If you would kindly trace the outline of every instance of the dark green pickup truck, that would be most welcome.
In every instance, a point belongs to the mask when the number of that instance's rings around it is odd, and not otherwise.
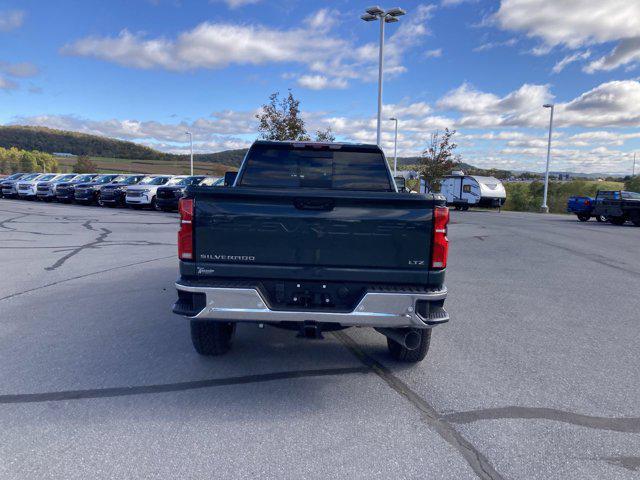
[[[604,217],[613,224],[618,225],[624,225],[627,221],[631,221],[635,226],[640,226],[640,193],[625,191],[598,191],[595,200],[592,215]]]
[[[194,347],[200,354],[213,355],[227,352],[238,322],[247,322],[296,330],[305,335],[321,336],[321,332],[357,326],[374,328],[386,336],[392,357],[406,361],[421,361],[427,353],[432,327],[450,320],[443,306],[447,292],[444,281],[448,250],[447,227],[449,212],[442,196],[398,193],[382,151],[377,146],[367,145],[256,141],[250,148],[232,186],[214,188],[190,187],[180,205],[181,225],[178,241],[180,264],[180,277],[176,284],[178,299],[173,312],[191,318],[191,331]]]

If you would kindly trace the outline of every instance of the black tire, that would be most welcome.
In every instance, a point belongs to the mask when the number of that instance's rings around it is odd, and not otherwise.
[[[596,218],[597,222],[602,223],[607,221],[607,220],[606,216],[602,215],[598,215],[594,218]]]
[[[585,222],[589,221],[590,217],[590,215],[582,214],[578,214],[577,217],[580,222]]]
[[[640,227],[640,218],[634,218],[633,220],[632,218],[632,222],[634,226],[639,227]]]
[[[153,210],[158,210],[157,204],[156,197],[154,196],[151,201],[150,204],[150,208]]]
[[[420,345],[415,350],[410,350],[387,337],[387,341],[388,349],[392,357],[396,360],[409,363],[415,363],[421,361],[425,358],[430,346],[431,333],[431,329],[419,329],[418,332],[421,336]]]
[[[235,331],[236,323],[192,320],[190,324],[191,333],[191,337],[194,348],[198,354],[206,356],[215,356],[224,354],[230,350]]]
[[[467,211],[469,210],[469,206],[463,206],[462,209],[462,211]]]
[[[620,226],[624,225],[625,221],[626,223],[626,219],[624,216],[621,216],[617,217],[610,217],[610,222],[615,225]]]

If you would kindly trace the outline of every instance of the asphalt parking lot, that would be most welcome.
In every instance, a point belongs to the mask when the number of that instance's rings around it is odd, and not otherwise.
[[[580,222],[569,216],[474,211],[452,213],[447,305],[453,321],[435,330],[428,358],[421,365],[399,365],[388,359],[384,337],[370,330],[353,329],[318,340],[299,339],[292,332],[241,325],[232,353],[221,358],[201,358],[191,348],[187,321],[170,313],[175,294],[177,214],[3,200],[0,208],[0,478],[370,478],[491,479],[628,479],[640,477],[640,228]]]

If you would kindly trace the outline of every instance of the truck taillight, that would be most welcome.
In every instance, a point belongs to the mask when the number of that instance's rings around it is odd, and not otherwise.
[[[449,209],[446,207],[436,207],[434,213],[434,223],[433,246],[432,262],[431,267],[435,269],[446,269],[448,253],[448,248],[447,227],[449,220]]]
[[[178,255],[181,260],[193,260],[193,223],[194,199],[182,198],[179,200],[180,228],[178,234]]]

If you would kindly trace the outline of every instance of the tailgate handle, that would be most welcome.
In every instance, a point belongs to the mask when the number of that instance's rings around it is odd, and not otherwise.
[[[330,199],[315,200],[309,199],[294,199],[294,205],[296,209],[303,210],[328,211],[335,209],[335,204],[334,200]]]

